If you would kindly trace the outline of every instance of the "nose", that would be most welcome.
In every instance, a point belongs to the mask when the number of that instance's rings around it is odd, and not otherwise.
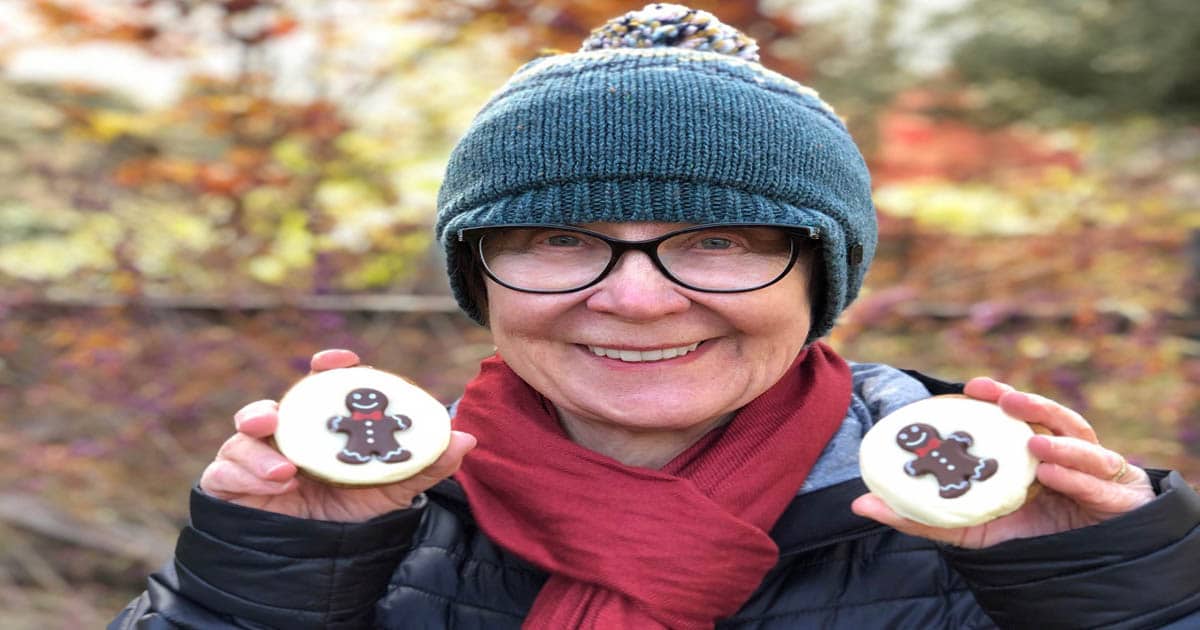
[[[587,307],[594,311],[611,314],[630,321],[650,320],[685,311],[691,306],[691,300],[683,293],[684,289],[665,276],[644,252],[628,251],[621,256],[613,270],[595,287],[595,291],[587,299]]]

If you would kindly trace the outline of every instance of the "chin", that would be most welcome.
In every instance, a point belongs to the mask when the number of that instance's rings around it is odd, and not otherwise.
[[[640,403],[633,401],[623,401],[619,406],[602,408],[599,414],[607,422],[636,430],[657,431],[684,431],[708,422],[715,418],[730,413],[727,409],[715,405],[705,406],[663,404],[662,399]]]

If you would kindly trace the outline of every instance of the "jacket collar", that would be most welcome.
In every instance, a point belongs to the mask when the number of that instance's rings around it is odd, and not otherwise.
[[[869,491],[859,477],[850,480],[797,496],[783,514],[772,529],[770,535],[779,547],[781,557],[806,551],[818,547],[875,533],[888,529],[883,524],[855,515],[850,508],[850,502]]]

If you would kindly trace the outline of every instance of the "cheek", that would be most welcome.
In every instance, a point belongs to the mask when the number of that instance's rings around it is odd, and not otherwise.
[[[534,360],[548,351],[554,341],[560,338],[566,328],[564,313],[570,310],[572,302],[563,295],[542,295],[521,293],[488,284],[488,322],[493,342],[499,352],[510,364],[519,361],[524,357]]]
[[[793,354],[802,347],[810,329],[810,309],[806,283],[799,277],[790,276],[778,284],[768,288],[764,293],[733,307],[724,310],[727,319],[761,352],[761,345],[788,355]]]
[[[546,297],[532,294],[525,294],[489,285],[488,294],[488,321],[493,337],[501,337],[524,336],[533,331],[544,330],[546,321],[552,316],[546,307]]]
[[[489,327],[493,344],[496,348],[498,353],[511,363],[520,355],[519,349],[529,349],[529,343],[519,343],[518,340],[529,335],[527,327],[529,322],[534,317],[524,318],[514,316],[511,309],[507,308],[502,302],[492,302],[489,311]]]

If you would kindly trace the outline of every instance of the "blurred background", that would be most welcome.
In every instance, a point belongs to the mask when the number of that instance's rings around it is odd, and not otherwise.
[[[322,347],[352,347],[372,365],[406,374],[448,403],[491,350],[486,333],[455,310],[431,236],[436,192],[449,149],[486,98],[519,64],[546,49],[574,50],[591,28],[643,2],[527,0],[394,1],[334,0],[0,0],[0,521],[0,602],[6,628],[99,628],[143,587],[145,574],[169,558],[190,487],[232,428],[231,414],[247,401],[278,397]],[[694,3],[759,39],[765,65],[816,87],[846,120],[873,167],[883,242],[865,291],[830,340],[846,357],[918,369],[952,380],[984,373],[1059,399],[1088,416],[1106,443],[1141,463],[1174,468],[1200,483],[1200,5],[1190,0],[766,0]]]

